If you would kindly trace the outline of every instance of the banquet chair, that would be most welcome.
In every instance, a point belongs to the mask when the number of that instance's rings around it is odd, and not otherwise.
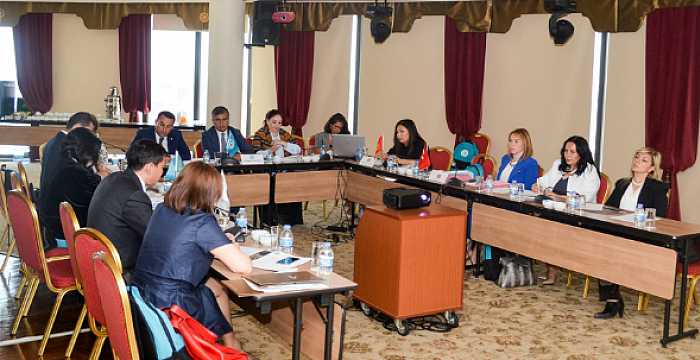
[[[37,291],[38,285],[43,282],[49,290],[57,295],[38,350],[37,355],[42,356],[44,352],[61,304],[65,295],[77,289],[68,256],[54,256],[55,252],[49,251],[44,251],[37,213],[34,205],[25,194],[18,190],[13,190],[8,193],[7,204],[9,216],[21,261],[25,265],[28,287],[27,292],[24,296],[12,327],[11,334],[16,335],[21,320],[27,316],[32,303]]]
[[[116,270],[120,274],[122,273],[121,260],[118,252],[110,240],[103,234],[95,229],[87,228],[77,230],[74,237],[74,250],[78,272],[80,279],[80,289],[85,299],[85,304],[81,315],[84,319],[84,311],[87,310],[89,326],[92,332],[97,338],[93,346],[89,359],[99,359],[103,345],[108,336],[106,325],[106,315],[103,310],[102,300],[100,297],[97,282],[93,268],[93,261],[92,257],[97,253],[102,253],[114,260]],[[82,325],[82,319],[81,318],[75,328],[77,331]],[[77,336],[75,332],[73,336]]]
[[[490,149],[491,140],[488,136],[482,133],[477,132],[469,136],[467,139],[476,145],[478,149],[480,154],[488,154]]]
[[[429,148],[429,156],[433,169],[440,170],[450,170],[452,162],[452,153],[449,149],[442,147],[437,146]]]
[[[116,260],[104,252],[97,252],[92,256],[94,277],[96,281],[99,298],[101,298],[106,330],[109,337],[114,357],[123,360],[139,360],[139,355],[130,305],[125,283],[122,277],[120,268]]]

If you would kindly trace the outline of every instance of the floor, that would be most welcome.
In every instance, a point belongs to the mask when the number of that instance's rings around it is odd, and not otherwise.
[[[661,334],[663,302],[652,297],[647,312],[636,312],[636,291],[623,291],[626,306],[624,318],[604,321],[593,319],[592,314],[603,307],[597,300],[596,281],[592,282],[591,294],[586,298],[582,297],[583,276],[575,276],[573,287],[567,288],[565,284],[565,273],[561,275],[554,286],[502,289],[490,282],[465,276],[463,306],[459,312],[460,326],[447,333],[415,331],[404,337],[385,329],[382,324],[366,317],[359,310],[348,311],[343,359],[421,360],[464,359],[557,359],[579,360],[600,359],[700,359],[700,339],[684,339],[663,349],[658,342]],[[288,344],[283,343],[251,316],[233,318],[234,329],[244,348],[260,360],[287,359],[291,357]],[[13,262],[0,279],[0,345],[8,338],[17,305],[13,297],[18,281],[16,274],[17,263]],[[320,203],[313,203],[305,213],[306,225],[294,227],[295,245],[302,254],[308,253],[311,241],[325,238],[323,231],[313,225],[323,225]],[[42,288],[31,310],[29,319],[21,324],[18,338],[41,333],[48,316],[53,299],[49,292]],[[336,262],[335,271],[352,279],[353,267],[353,241],[335,245]],[[80,298],[73,297],[66,300],[53,332],[72,330],[79,310]],[[23,344],[0,347],[0,360],[35,359],[38,341]],[[60,337],[49,341],[45,359],[62,359],[69,337]],[[86,359],[94,338],[89,334],[81,334],[73,358]],[[700,327],[700,312],[696,306],[691,313],[690,326]],[[338,221],[339,208],[335,207],[326,224]],[[29,167],[30,179],[36,174],[33,164]],[[109,354],[103,354],[103,358],[110,358]],[[678,302],[677,298],[674,304],[674,312]],[[674,319],[672,329],[677,326]]]

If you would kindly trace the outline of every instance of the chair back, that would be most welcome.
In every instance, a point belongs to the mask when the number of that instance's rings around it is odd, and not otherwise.
[[[480,155],[481,154],[488,154],[490,149],[490,139],[487,135],[480,133],[475,133],[469,136],[469,140],[475,144],[479,150]]]
[[[246,139],[245,137],[245,141],[247,145],[251,145],[252,147],[253,143],[253,139],[251,137],[247,137]]]
[[[5,173],[4,171],[0,171],[0,209],[1,215],[7,220],[5,221],[9,221],[8,217],[7,204],[7,195],[5,189]]]
[[[18,251],[21,261],[37,274],[45,274],[45,257],[37,213],[34,205],[23,192],[18,189],[10,191],[7,195],[7,204],[8,216],[16,241]]]
[[[316,141],[315,136],[316,135],[314,135],[310,137],[308,141],[308,146],[311,148],[315,147],[316,144],[315,139]]]
[[[449,170],[451,166],[452,160],[452,153],[449,149],[442,147],[433,147],[429,149],[429,156],[433,169],[440,170]]]
[[[43,158],[45,146],[46,146],[47,142],[43,142],[39,147],[39,160],[41,161]]]
[[[489,155],[485,154],[479,154],[472,160],[472,164],[481,164],[484,170],[484,175],[485,177],[489,175],[496,176],[497,167],[497,163],[495,159]]]
[[[110,343],[115,353],[120,360],[135,360],[139,359],[138,349],[129,300],[125,284],[120,271],[115,260],[110,257],[107,253],[99,252],[93,256],[93,268],[94,276],[97,281],[97,285],[99,296],[102,300],[102,306],[105,317],[103,325],[107,328]]]
[[[544,174],[544,170],[539,164],[538,166],[538,177],[542,177]]]
[[[26,170],[22,162],[18,162],[17,165],[18,172],[18,176],[20,188],[26,196],[27,195],[31,200],[31,196],[29,183]]]
[[[74,237],[76,262],[81,279],[81,287],[89,313],[95,320],[101,324],[105,325],[105,315],[103,311],[102,303],[97,286],[97,281],[93,269],[93,262],[92,257],[99,252],[106,254],[115,261],[118,272],[122,274],[121,261],[118,252],[111,242],[107,239],[105,235],[95,229],[87,228],[76,230]]]
[[[203,150],[201,142],[201,140],[199,140],[194,144],[193,148],[192,152],[193,152],[195,158],[202,158],[204,153]]]
[[[609,197],[611,192],[611,183],[610,179],[606,174],[601,172],[600,174],[600,185],[597,193],[596,198],[597,203],[605,203]]]
[[[74,237],[75,232],[80,228],[75,212],[71,204],[67,202],[61,202],[59,209],[59,214],[63,232],[66,240],[70,258],[71,265],[78,289],[81,289],[81,279],[79,269],[76,260],[76,253]]]

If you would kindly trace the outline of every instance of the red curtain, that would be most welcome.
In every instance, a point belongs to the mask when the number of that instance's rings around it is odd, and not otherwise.
[[[20,91],[27,106],[31,111],[45,113],[51,109],[53,102],[52,64],[52,14],[44,14],[30,13],[22,16],[17,24],[13,29],[13,34],[17,74],[17,80]]]
[[[146,114],[150,111],[151,91],[151,15],[130,15],[123,18],[119,28],[119,49],[120,79],[122,91],[122,104],[125,112],[129,113],[130,121],[135,121],[139,111]]]
[[[485,62],[486,34],[477,32],[459,32],[453,20],[446,16],[445,21],[444,60],[444,73],[446,116],[449,130],[456,135],[456,143],[477,131],[481,128],[482,100]]]
[[[646,144],[662,152],[662,167],[665,175],[671,179],[672,189],[667,217],[680,220],[681,216],[678,193],[677,173],[686,170],[695,163],[698,139],[698,119],[700,107],[700,8],[695,7],[657,9],[648,16],[646,34]]]
[[[302,136],[302,127],[306,124],[309,108],[313,74],[314,52],[314,45],[315,33],[311,31],[286,31],[282,30],[280,34],[280,45],[275,47],[275,75],[277,102],[279,110],[283,115],[285,125],[291,125],[293,134]]]

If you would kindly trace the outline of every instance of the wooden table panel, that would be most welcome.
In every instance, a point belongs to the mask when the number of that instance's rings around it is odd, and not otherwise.
[[[326,200],[340,198],[341,193],[342,179],[339,178],[342,170],[326,170],[322,171],[301,171],[277,173],[275,181],[275,203],[281,203]]]
[[[227,188],[230,204],[232,206],[263,205],[269,203],[270,191],[269,182],[271,177],[267,174],[235,174],[237,175],[228,174],[226,176]]]
[[[380,178],[366,175],[350,171],[345,171],[345,198],[349,201],[365,205],[383,205],[383,192],[385,189],[405,187],[406,188],[410,188],[408,186],[384,180]]]
[[[670,249],[605,234],[485,205],[476,203],[473,208],[472,237],[477,241],[494,246],[574,271],[602,279],[666,299],[672,299],[674,292],[676,265],[676,252]]]

